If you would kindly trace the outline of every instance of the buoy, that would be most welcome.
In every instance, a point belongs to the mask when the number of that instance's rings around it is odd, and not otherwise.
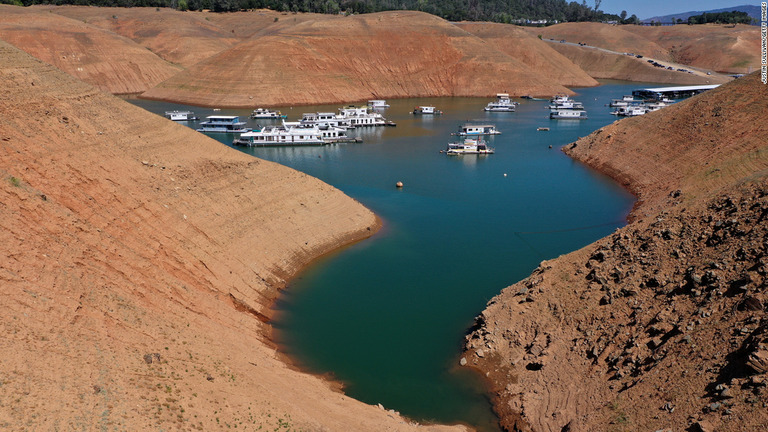
[[[396,184],[397,189],[398,188],[402,188],[403,187],[403,183],[400,181],[399,180]]]
[[[504,173],[503,176],[506,177],[507,177],[507,173]]]

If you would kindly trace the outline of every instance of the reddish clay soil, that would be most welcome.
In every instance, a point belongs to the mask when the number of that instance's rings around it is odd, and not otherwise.
[[[547,95],[569,91],[549,75],[530,70],[527,64],[442,19],[419,12],[386,12],[374,14],[343,17],[337,16],[305,21],[254,37],[191,67],[143,94],[145,98],[180,101],[196,105],[244,107],[328,103],[339,103],[377,98],[443,96],[492,96],[502,90],[514,95]],[[581,74],[582,83],[594,86],[594,81]],[[541,44],[534,44],[533,50],[544,49],[546,54],[552,52]],[[530,37],[521,33],[516,38],[531,42]],[[578,69],[568,61],[563,67]]]
[[[0,5],[0,39],[17,47],[37,58],[51,64],[77,78],[90,83],[105,91],[116,94],[139,93],[172,76],[179,72],[181,68],[163,60],[130,40],[90,24],[85,20],[73,20],[53,13],[43,12],[34,8],[27,8],[5,5]]]
[[[640,198],[629,225],[578,251],[542,263],[530,277],[506,289],[489,302],[466,341],[466,352],[462,362],[487,374],[492,384],[496,406],[505,428],[511,431],[763,431],[768,423],[768,222],[768,124],[762,120],[768,110],[768,89],[754,74],[646,116],[617,121],[564,148],[569,155],[616,178]]]
[[[7,430],[293,430],[390,430],[394,431],[459,430],[463,427],[419,426],[392,412],[345,397],[322,379],[292,370],[281,360],[269,340],[268,308],[289,277],[315,257],[372,234],[380,224],[371,212],[336,189],[302,173],[240,153],[198,133],[110,96],[0,41],[0,207],[0,306],[4,313],[0,328],[0,429]]]
[[[567,44],[553,43],[553,48],[575,63],[594,78],[613,79],[670,84],[671,85],[695,85],[720,84],[730,81],[732,77],[724,76],[719,74],[711,75],[696,71],[697,73],[687,73],[676,70],[686,66],[668,62],[662,63],[667,67],[671,67],[675,70],[669,70],[664,67],[656,67],[647,62],[647,58],[641,58],[620,54],[607,53],[598,49]]]

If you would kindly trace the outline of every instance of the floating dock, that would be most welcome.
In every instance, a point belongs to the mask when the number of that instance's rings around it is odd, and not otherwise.
[[[715,84],[713,85],[683,86],[640,89],[632,91],[633,96],[646,99],[660,99],[664,97],[672,99],[678,99],[692,96],[715,88],[719,86],[719,84]]]

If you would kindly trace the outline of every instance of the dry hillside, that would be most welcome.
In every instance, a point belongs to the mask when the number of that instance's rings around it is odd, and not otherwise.
[[[105,91],[117,94],[130,93],[139,93],[179,72],[180,68],[160,58],[128,39],[86,22],[70,19],[53,13],[43,12],[39,10],[6,5],[0,5],[0,39],[17,47],[37,58],[51,64],[75,77],[92,84]]]
[[[377,14],[337,17],[306,21],[252,38],[188,69],[143,94],[145,98],[180,101],[196,105],[246,107],[260,105],[310,104],[323,102],[334,103],[375,98],[437,96],[490,96],[504,90],[515,95],[547,95],[569,91],[548,75],[531,70],[526,64],[442,19],[419,12],[386,12]],[[564,67],[576,68],[569,61]],[[595,85],[587,77],[586,85]]]
[[[545,262],[528,278],[508,288],[488,304],[468,337],[464,362],[488,374],[503,425],[510,431],[758,431],[768,426],[768,246],[768,125],[762,120],[768,110],[768,90],[754,74],[655,113],[616,122],[566,147],[566,153],[608,174],[629,187],[640,198],[630,225],[580,250]]]
[[[760,63],[759,51],[760,35],[758,27],[743,25],[732,27],[721,25],[682,25],[657,27],[628,25],[613,25],[597,23],[564,23],[544,28],[529,28],[529,32],[542,35],[545,39],[565,40],[569,42],[581,43],[614,51],[636,53],[662,61],[667,61],[704,69],[726,73],[745,73],[756,70]]]
[[[391,412],[347,398],[321,379],[291,370],[278,357],[267,338],[268,327],[264,322],[271,301],[290,275],[318,255],[371,234],[379,224],[372,213],[336,189],[296,171],[240,153],[202,135],[105,94],[0,41],[0,194],[0,307],[4,312],[0,331],[0,430],[328,430],[449,430],[453,427],[419,427]]]
[[[69,6],[36,6],[29,9],[41,12],[61,15],[79,21],[86,22],[103,30],[129,39],[167,61],[185,68],[194,64],[230,47],[241,41],[244,35],[234,32],[230,28],[221,26],[205,18],[215,14],[193,13],[183,13],[167,8],[112,8]],[[259,23],[254,23],[254,27],[258,27]]]
[[[497,49],[520,61],[530,69],[540,74],[551,77],[554,81],[566,86],[584,87],[599,85],[587,72],[574,64],[567,58],[555,51],[551,45],[537,38],[518,26],[505,24],[478,22],[462,22],[455,24],[460,28],[474,35],[491,44]]]
[[[599,49],[569,44],[552,43],[554,49],[575,63],[593,78],[614,79],[645,82],[662,83],[673,85],[694,85],[719,84],[730,81],[730,77],[717,74],[710,76],[702,73],[694,74],[654,66],[648,63],[646,58],[641,58],[620,54],[609,53]],[[686,67],[666,62],[664,64],[675,69]]]

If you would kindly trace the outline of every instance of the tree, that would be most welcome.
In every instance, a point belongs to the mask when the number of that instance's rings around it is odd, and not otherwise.
[[[626,10],[622,10],[620,14],[620,17],[622,21],[625,21],[627,16],[627,12]]]

